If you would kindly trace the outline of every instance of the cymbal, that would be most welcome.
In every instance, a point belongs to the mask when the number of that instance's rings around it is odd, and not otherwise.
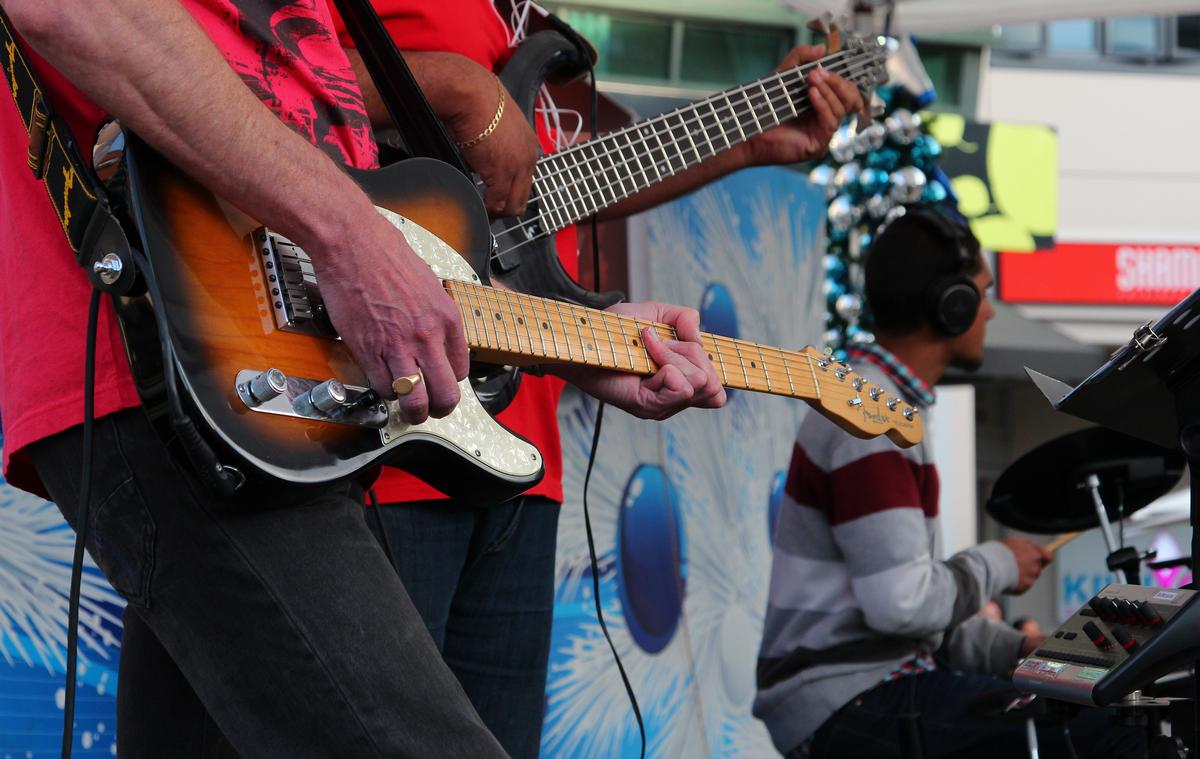
[[[1088,529],[1099,524],[1090,492],[1082,486],[1089,474],[1096,474],[1100,481],[1100,493],[1111,521],[1129,515],[1170,491],[1179,481],[1184,471],[1185,457],[1181,451],[1169,449],[1101,427],[1093,427],[1055,438],[1027,453],[1009,466],[995,484],[986,506],[988,513],[1003,525],[1026,532],[1052,534]]]

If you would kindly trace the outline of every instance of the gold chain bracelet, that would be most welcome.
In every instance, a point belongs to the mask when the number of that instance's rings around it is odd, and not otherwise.
[[[460,142],[456,144],[459,149],[465,149],[470,148],[480,143],[493,133],[501,121],[504,111],[506,98],[503,86],[498,76],[496,78],[498,87],[499,101],[497,110],[491,122],[479,135],[472,139],[465,142]]]

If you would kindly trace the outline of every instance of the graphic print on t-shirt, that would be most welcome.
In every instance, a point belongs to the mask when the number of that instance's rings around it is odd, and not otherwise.
[[[336,37],[330,32],[328,12],[320,0],[273,0],[269,2],[241,0],[217,0],[230,21],[228,28],[251,41],[258,54],[254,59],[230,59],[230,64],[250,89],[282,119],[337,160],[348,165],[360,165],[345,147],[352,144],[360,157],[375,157],[375,147],[368,118],[357,83],[345,60],[331,58],[330,51],[339,49]],[[312,81],[302,81],[304,76],[312,76]]]

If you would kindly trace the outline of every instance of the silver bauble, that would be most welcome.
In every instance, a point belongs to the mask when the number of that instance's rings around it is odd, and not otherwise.
[[[898,219],[906,215],[907,209],[903,206],[895,206],[886,213],[883,224],[889,224]]]
[[[840,343],[842,336],[840,331],[836,329],[831,329],[824,332],[822,344],[826,346],[836,346]]]
[[[895,202],[901,204],[914,203],[921,199],[927,182],[924,172],[914,166],[905,166],[893,172],[890,177],[891,184],[890,195]]]
[[[888,135],[897,143],[903,145],[911,145],[921,132],[922,118],[919,114],[903,109],[898,109],[885,118],[885,124]]]
[[[856,145],[859,153],[868,153],[880,149],[886,140],[887,132],[885,126],[877,122],[873,122],[859,133],[856,137]]]
[[[840,317],[847,322],[852,323],[856,321],[862,312],[862,300],[859,295],[851,293],[847,293],[838,297],[835,306],[835,310]]]
[[[822,164],[812,169],[808,176],[810,183],[819,188],[825,193],[827,200],[831,200],[837,195],[837,189],[833,183],[836,172],[834,168],[826,164]]]
[[[833,183],[837,190],[841,192],[845,192],[857,185],[862,170],[860,165],[856,162],[851,161],[842,166],[837,170]]]
[[[843,195],[836,198],[830,203],[827,213],[827,217],[830,224],[833,228],[840,230],[848,230],[854,222],[854,207],[849,198]]]
[[[831,139],[829,145],[829,151],[835,160],[841,163],[844,163],[853,159],[855,155],[855,141],[852,129],[848,126],[842,126],[836,130]]]
[[[881,219],[894,205],[893,201],[889,198],[883,195],[873,195],[866,199],[865,205],[868,215],[873,219]]]
[[[862,291],[865,286],[865,272],[864,268],[860,263],[854,262],[848,267],[847,278],[848,283],[851,290]]]
[[[860,329],[851,336],[851,342],[857,344],[870,344],[876,341],[875,335],[871,332]]]

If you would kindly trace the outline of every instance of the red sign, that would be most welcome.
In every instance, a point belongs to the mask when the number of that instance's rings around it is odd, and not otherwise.
[[[999,253],[997,278],[1000,299],[1007,302],[1056,304],[1067,303],[1113,305],[1172,305],[1200,287],[1200,248],[1185,245],[1059,243],[1053,249],[1028,253]]]

